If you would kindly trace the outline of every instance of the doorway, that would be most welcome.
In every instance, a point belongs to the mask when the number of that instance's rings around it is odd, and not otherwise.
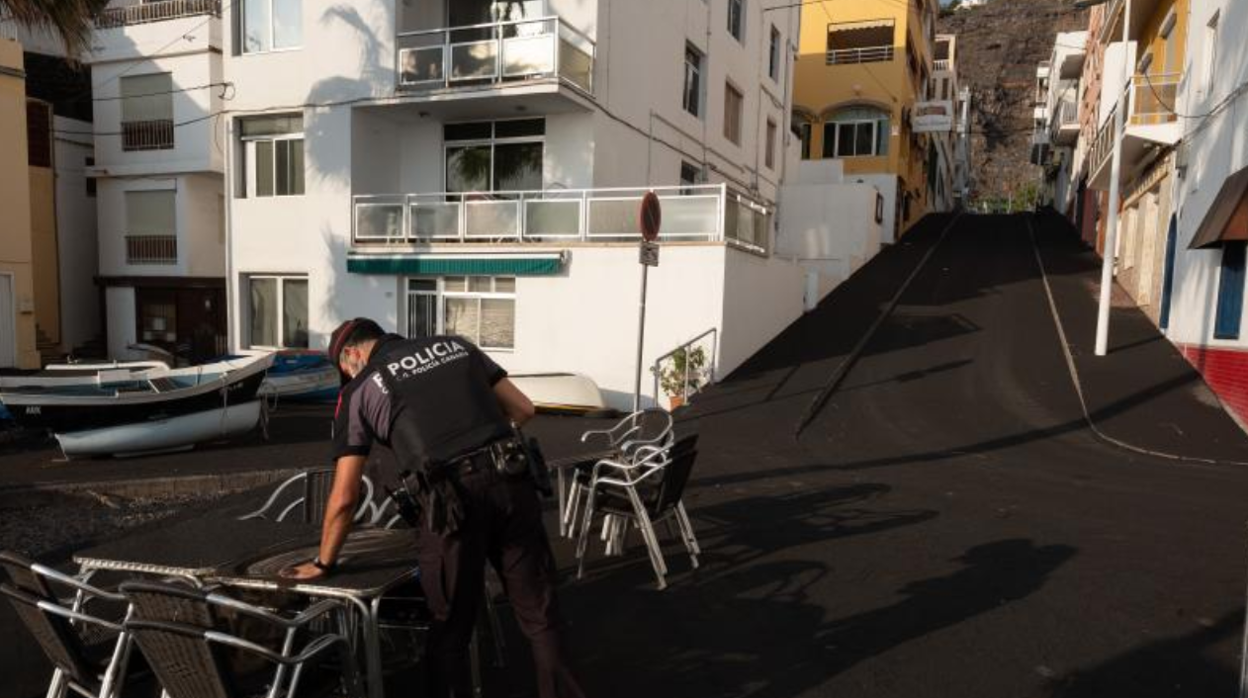
[[[0,273],[0,368],[10,368],[16,366],[16,314],[13,277],[12,273]]]

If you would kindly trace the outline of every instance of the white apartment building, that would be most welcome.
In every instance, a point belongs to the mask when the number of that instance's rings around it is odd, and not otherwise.
[[[220,122],[233,91],[223,80],[223,52],[227,44],[220,0],[115,0],[97,16],[90,60],[94,98],[95,162],[89,173],[97,183],[99,282],[104,292],[108,354],[123,358],[133,343],[152,344],[175,352],[194,362],[226,351],[224,172],[227,148]]]
[[[761,0],[336,0],[236,0],[223,7],[220,42],[229,97],[223,148],[208,150],[208,164],[225,152],[228,286],[232,348],[325,347],[328,333],[344,319],[365,314],[408,336],[452,332],[473,339],[513,373],[576,372],[592,376],[612,405],[627,406],[632,394],[639,286],[637,207],[644,191],[656,190],[663,204],[660,265],[651,270],[643,365],[703,333],[714,375],[732,370],[833,286],[835,278],[776,254],[778,196],[786,166],[799,152],[787,125],[800,7],[767,8]],[[647,402],[656,398],[648,374],[644,383]]]
[[[932,170],[928,172],[929,199],[932,211],[948,211],[953,209],[961,197],[959,187],[955,186],[956,174],[959,165],[956,135],[960,113],[957,104],[960,87],[957,69],[958,63],[956,35],[937,34],[933,46],[933,66],[928,88],[927,100],[937,107],[936,113],[949,115],[939,131],[931,133],[935,158],[930,160]],[[920,121],[925,117],[918,115]]]
[[[1045,189],[1042,193],[1042,200],[1052,205],[1057,211],[1065,213],[1071,212],[1076,199],[1075,163],[1083,158],[1077,156],[1076,150],[1086,147],[1079,139],[1080,123],[1079,115],[1080,97],[1080,83],[1086,51],[1087,31],[1057,33],[1051,55],[1038,71],[1044,73],[1045,79],[1038,84],[1038,100],[1042,102],[1042,118],[1037,120],[1036,141],[1044,143],[1045,157],[1039,164],[1045,168]]]

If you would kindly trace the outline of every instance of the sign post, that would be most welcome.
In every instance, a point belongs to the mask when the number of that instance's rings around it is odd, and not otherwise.
[[[648,269],[652,266],[658,266],[659,256],[659,247],[657,241],[661,220],[661,206],[657,195],[652,190],[643,196],[639,212],[639,226],[642,237],[639,250],[639,261],[642,269],[638,325],[635,381],[633,401],[633,412],[640,411],[640,398],[643,367],[643,355],[648,275]]]

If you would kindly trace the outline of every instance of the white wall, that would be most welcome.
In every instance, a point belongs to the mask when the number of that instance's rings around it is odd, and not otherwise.
[[[107,339],[108,355],[112,357],[125,357],[128,353],[126,347],[137,341],[137,324],[135,291],[133,287],[107,287],[105,291],[105,302],[107,321]]]
[[[179,218],[179,257],[185,255],[185,265],[188,275],[194,277],[222,277],[225,273],[224,223],[221,217],[223,206],[223,181],[220,175],[200,174],[184,177],[178,202]]]
[[[1125,44],[1120,41],[1106,45],[1102,66],[1102,86],[1098,116],[1098,127],[1104,125],[1112,114],[1112,110],[1125,90],[1128,81],[1124,79],[1124,61],[1130,61],[1130,57],[1136,55],[1136,42],[1132,41]],[[1133,64],[1129,69],[1134,72]]]
[[[1243,127],[1248,99],[1242,92],[1217,114],[1207,119],[1184,119],[1188,167],[1183,176],[1177,179],[1179,219],[1175,275],[1168,336],[1177,343],[1242,348],[1248,344],[1248,332],[1243,332],[1239,340],[1213,340],[1221,257],[1221,249],[1191,250],[1187,248],[1227,177],[1248,166],[1248,142]],[[1248,4],[1223,0],[1192,0],[1184,77],[1181,86],[1178,112],[1192,114],[1205,113],[1248,79],[1248,54],[1241,38],[1248,27]],[[1213,89],[1208,94],[1200,89],[1204,82],[1200,64],[1205,48],[1205,29],[1214,12],[1220,12],[1220,37]],[[1246,319],[1241,319],[1242,327],[1248,328]]]
[[[98,268],[98,253],[96,199],[86,195],[85,161],[94,154],[91,137],[72,133],[90,133],[91,123],[54,116],[54,128],[58,133],[55,144],[56,212],[61,308],[61,325],[62,343],[68,351],[101,334],[99,292],[94,281]]]
[[[874,187],[885,198],[883,221],[880,227],[880,244],[892,244],[895,240],[897,206],[898,194],[898,179],[895,175],[887,174],[855,174],[846,176],[845,183],[862,184]]]
[[[806,280],[806,270],[798,264],[774,257],[764,258],[733,249],[728,249],[725,268],[724,317],[720,345],[719,374],[721,378],[734,370],[804,312],[804,291]],[[831,288],[826,284],[819,284],[821,297]]]

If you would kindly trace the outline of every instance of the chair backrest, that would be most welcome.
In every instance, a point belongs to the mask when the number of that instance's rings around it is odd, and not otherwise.
[[[93,686],[97,683],[95,667],[85,657],[83,645],[68,618],[50,612],[40,604],[56,604],[55,598],[41,597],[26,590],[17,588],[6,583],[0,583],[0,593],[10,601],[23,625],[27,628],[51,663],[80,685]]]
[[[240,519],[263,518],[279,522],[284,521],[297,514],[301,522],[314,524],[322,522],[332,492],[335,473],[333,468],[318,468],[304,471],[290,477],[279,485],[260,509],[240,517]],[[354,520],[358,521],[370,515],[373,509],[372,499],[374,491],[372,481],[366,476],[362,476],[360,500]]]
[[[159,623],[170,623],[185,627],[194,627],[206,631],[219,629],[221,624],[208,600],[206,592],[172,585],[142,582],[129,582],[121,585],[121,590],[132,603],[134,620],[156,622],[151,626],[142,626],[133,630],[133,636],[169,698],[232,698],[236,695],[229,675],[228,666],[220,649],[200,636],[160,629]]]
[[[12,584],[0,584],[0,593],[10,601],[18,616],[51,662],[81,685],[92,686],[96,684],[98,667],[86,657],[84,650],[84,633],[115,627],[112,623],[88,615],[81,610],[73,611],[60,602],[37,563],[9,551],[0,551],[0,563]],[[67,614],[72,612],[80,618],[76,626]],[[90,588],[81,583],[80,588]]]
[[[652,507],[652,514],[657,515],[663,514],[677,505],[681,500],[685,487],[688,482],[697,454],[697,450],[684,450],[678,454],[674,453],[670,462],[666,465],[660,485]],[[696,435],[693,442],[696,446]]]

